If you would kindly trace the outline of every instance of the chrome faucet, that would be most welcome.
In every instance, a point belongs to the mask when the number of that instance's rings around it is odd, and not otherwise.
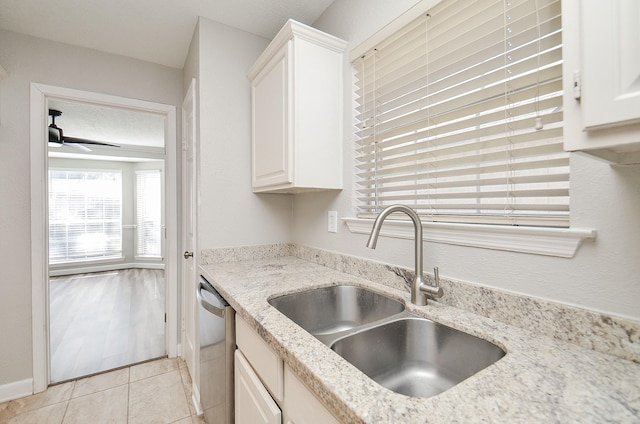
[[[425,282],[422,270],[423,266],[422,243],[422,226],[420,218],[413,209],[403,205],[393,205],[386,208],[377,216],[367,243],[367,247],[371,249],[375,249],[377,244],[377,240],[383,223],[387,216],[395,212],[403,212],[409,216],[413,222],[415,231],[415,275],[412,283],[411,292],[411,302],[422,307],[427,304],[427,296],[438,298],[442,297],[443,291],[439,284],[439,278],[438,267],[434,268],[434,286],[430,285]]]

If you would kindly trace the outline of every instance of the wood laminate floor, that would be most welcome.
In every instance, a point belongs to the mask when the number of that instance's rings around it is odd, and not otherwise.
[[[164,356],[165,352],[165,282],[163,270],[136,269],[121,270],[50,278],[50,336],[51,382],[56,383]]]

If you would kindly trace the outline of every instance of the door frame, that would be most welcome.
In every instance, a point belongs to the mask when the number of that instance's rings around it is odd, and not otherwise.
[[[178,216],[176,140],[176,106],[170,105],[36,83],[31,83],[30,92],[30,121],[31,251],[32,314],[33,381],[33,392],[37,393],[46,390],[50,382],[49,321],[48,246],[47,193],[48,149],[43,140],[47,140],[48,122],[47,100],[52,99],[74,101],[122,108],[158,114],[165,117],[165,196],[166,253],[165,270],[166,349],[168,357],[176,357],[178,349],[177,273],[178,267]]]

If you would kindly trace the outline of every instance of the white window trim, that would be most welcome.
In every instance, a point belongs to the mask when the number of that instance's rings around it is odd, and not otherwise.
[[[583,241],[596,238],[597,230],[591,229],[512,226],[498,225],[430,222],[423,222],[423,241],[427,241],[462,246],[566,258],[573,258]],[[436,5],[441,0],[421,0],[417,4],[352,50],[349,55],[351,63],[377,44]],[[414,225],[409,221],[386,220],[382,228],[380,236],[408,239],[414,239]],[[351,233],[370,234],[373,224],[373,219],[347,217],[342,219]]]
[[[165,230],[165,226],[162,224],[163,220],[162,214],[161,212],[160,225],[161,229],[160,246],[160,251],[159,255],[146,255],[138,253],[139,242],[137,230],[140,226],[137,224],[139,204],[138,181],[138,175],[142,174],[159,173],[160,179],[161,192],[164,188],[164,171],[161,169],[155,168],[153,169],[139,169],[134,171],[135,184],[134,207],[134,219],[136,220],[136,224],[133,224],[134,232],[133,236],[134,238],[134,260],[145,260],[160,261],[164,260],[164,239],[162,235]],[[161,209],[163,201],[161,197]]]
[[[124,256],[120,255],[119,256],[115,256],[103,258],[102,259],[94,258],[82,260],[77,260],[70,262],[60,262],[48,264],[50,269],[62,269],[80,265],[84,266],[95,265],[102,265],[108,263],[119,263],[125,260]]]
[[[573,258],[579,247],[585,239],[596,239],[597,231],[592,229],[533,227],[433,222],[422,222],[424,241],[463,246],[524,253],[565,258]],[[382,227],[380,234],[382,236],[405,239],[414,239],[414,225],[411,221],[386,220]],[[352,218],[343,218],[351,233],[364,234],[370,234],[374,219]]]

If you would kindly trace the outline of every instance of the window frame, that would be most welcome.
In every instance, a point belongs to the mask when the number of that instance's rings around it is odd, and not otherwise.
[[[584,229],[572,227],[569,220],[569,228],[553,227],[514,226],[495,224],[432,222],[423,222],[423,240],[460,246],[472,247],[566,258],[573,258],[583,241],[596,238],[597,233],[595,229]],[[432,7],[438,4],[441,0],[422,0],[396,19],[351,50],[349,60],[352,64],[377,45],[422,15],[426,14]],[[412,223],[402,218],[398,219],[394,216],[386,221],[380,235],[394,238],[413,239],[414,232]],[[369,234],[374,218],[348,217],[343,219],[350,232],[360,234]],[[357,104],[355,90],[356,68],[351,66],[352,88],[352,105]],[[351,167],[353,173],[355,169],[355,151]],[[353,115],[353,122],[357,122],[355,115],[355,108],[351,108]],[[356,141],[355,130],[352,134],[354,146]],[[355,201],[352,205],[354,212],[357,208]],[[355,182],[353,186],[354,194],[356,190]]]
[[[50,172],[57,171],[83,173],[106,173],[119,175],[120,179],[119,220],[119,250],[113,250],[113,254],[107,255],[108,251],[99,256],[87,256],[80,258],[69,259],[67,254],[67,259],[51,261],[51,228],[53,220],[51,219],[52,207],[49,199],[49,215],[47,219],[48,226],[47,231],[48,243],[49,247],[48,262],[49,266],[54,267],[65,267],[76,264],[92,264],[105,263],[124,260],[123,251],[124,236],[123,231],[123,171],[119,169],[97,169],[79,168],[57,167],[49,167],[48,172],[49,185],[48,196],[51,196],[51,179]]]
[[[164,175],[162,169],[138,169],[133,172],[135,183],[135,191],[134,200],[135,204],[134,209],[134,216],[136,221],[135,225],[134,246],[134,258],[137,260],[161,260],[164,255],[164,246],[162,234],[163,226],[163,198],[163,187],[164,183],[163,179]],[[139,238],[140,224],[139,220],[140,204],[139,205],[140,198],[138,180],[140,174],[158,174],[160,186],[160,201],[159,238],[159,251],[158,255],[153,255],[140,253],[139,249],[140,236]]]

